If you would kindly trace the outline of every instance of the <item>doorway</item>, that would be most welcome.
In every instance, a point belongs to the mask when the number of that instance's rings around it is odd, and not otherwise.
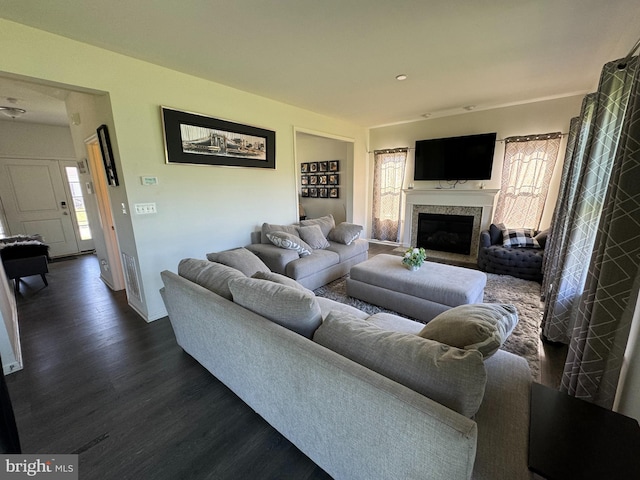
[[[119,253],[120,252],[106,180],[105,176],[101,174],[104,170],[102,156],[97,135],[93,135],[85,141],[88,158],[89,169],[92,177],[91,187],[96,196],[98,208],[100,227],[104,235],[104,248],[99,249],[104,252],[107,258],[100,258],[100,270],[102,280],[114,290],[118,291],[125,289],[125,282],[122,264]]]
[[[75,168],[77,177],[77,163],[73,161],[34,159],[22,159],[0,158],[0,192],[7,224],[5,235],[32,234],[39,234],[50,247],[50,257],[58,257],[78,254],[84,251],[90,251],[94,249],[88,220],[81,210],[85,206],[82,191],[78,191],[68,182]]]

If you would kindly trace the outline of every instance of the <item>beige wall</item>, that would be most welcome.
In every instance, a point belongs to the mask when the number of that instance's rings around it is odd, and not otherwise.
[[[353,139],[354,151],[354,174],[361,178],[366,169],[366,129],[361,127],[127,57],[8,21],[0,20],[0,53],[3,72],[70,86],[75,90],[104,92],[111,108],[110,127],[121,187],[109,188],[121,250],[136,259],[142,288],[142,301],[138,310],[149,321],[167,314],[158,291],[161,286],[159,272],[164,269],[175,270],[180,259],[187,257],[203,258],[206,253],[244,245],[250,242],[250,233],[264,222],[287,223],[297,220],[296,168],[294,158],[294,131],[297,127]],[[160,105],[269,129],[276,132],[276,170],[241,168],[165,165]],[[364,223],[366,207],[354,186],[354,203],[349,208],[353,222]],[[134,203],[156,202],[157,215],[131,215]],[[159,185],[151,187],[141,185],[140,177],[144,175],[158,176]],[[121,203],[126,203],[128,214],[122,213]]]
[[[560,131],[564,133],[568,132],[570,119],[579,115],[583,96],[574,96],[528,104],[466,113],[459,115],[371,129],[370,134],[370,151],[381,149],[399,147],[410,147],[408,158],[408,169],[405,181],[405,187],[412,183],[416,189],[425,188],[435,188],[439,182],[413,182],[413,174],[414,149],[416,140],[493,132],[497,132],[497,138],[502,139],[512,136]],[[555,204],[566,144],[566,137],[562,137],[561,156],[557,164],[552,182],[550,196],[547,200],[541,226],[545,228],[550,225],[553,208]],[[504,142],[497,142],[491,180],[483,182],[485,188],[499,189],[504,151]],[[455,186],[459,189],[475,189],[480,186],[477,180]],[[370,154],[370,162],[373,162],[373,154]]]

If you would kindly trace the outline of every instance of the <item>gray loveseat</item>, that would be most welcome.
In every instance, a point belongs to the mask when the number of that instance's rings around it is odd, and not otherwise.
[[[478,265],[480,270],[490,273],[513,276],[519,278],[541,282],[543,277],[542,266],[548,231],[536,232],[535,239],[540,248],[503,246],[503,232],[499,226],[491,224],[489,229],[481,232],[478,256]]]
[[[256,255],[274,272],[290,277],[309,289],[316,289],[348,273],[351,267],[367,259],[369,243],[359,237],[363,227],[345,222],[336,225],[332,214],[321,218],[305,220],[293,225],[275,225],[264,222],[260,232],[253,232],[251,244],[245,247]],[[281,246],[275,245],[269,237],[278,234]],[[311,251],[309,255],[300,254],[301,249],[297,249],[301,242],[304,246],[301,250]],[[209,259],[216,259],[209,254]]]
[[[243,273],[228,266],[202,260],[184,259],[179,266],[180,275],[166,270],[161,273],[164,287],[161,291],[179,345],[206,368],[276,429],[334,478],[347,480],[404,479],[456,480],[469,478],[486,480],[531,478],[527,465],[530,375],[529,367],[522,358],[501,350],[483,360],[479,352],[456,349],[424,339],[444,364],[463,365],[460,374],[426,382],[428,396],[381,373],[388,355],[373,348],[357,350],[376,364],[373,370],[334,351],[359,344],[358,328],[379,337],[381,350],[390,337],[411,343],[423,325],[391,314],[368,315],[352,307],[319,297],[285,277],[242,264]],[[409,366],[414,351],[402,360]]]

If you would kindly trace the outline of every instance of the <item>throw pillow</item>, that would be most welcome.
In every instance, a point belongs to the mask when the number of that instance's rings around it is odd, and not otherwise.
[[[478,350],[486,360],[497,351],[512,332],[518,321],[517,307],[509,304],[478,304],[462,305],[446,311],[436,316],[419,332],[418,336],[436,341],[465,350]]]
[[[520,228],[512,229],[506,228],[502,231],[503,237],[503,247],[517,247],[540,248],[540,246],[534,236],[534,230],[527,228]]]
[[[308,338],[312,337],[314,332],[322,322],[321,311],[313,293],[303,291],[299,289],[265,280],[250,278],[238,278],[230,281],[229,286],[234,302],[284,327]]]
[[[422,338],[414,334],[395,332],[383,329],[353,315],[343,312],[331,311],[312,337],[314,341],[356,362],[420,393],[468,417],[472,417],[477,411],[483,399],[487,376],[482,357],[478,351],[467,351],[448,346],[438,342]]]
[[[295,288],[307,292],[313,293],[312,291],[306,288],[299,283],[295,280],[284,275],[279,274],[274,272],[256,272],[251,278],[271,281],[277,283]]]
[[[270,271],[270,269],[254,254],[243,247],[238,248],[216,253],[208,253],[206,256],[208,260],[226,265],[242,272],[247,276],[251,276],[258,271]]]
[[[322,231],[319,225],[315,224],[317,225],[303,226],[298,228],[299,234],[301,239],[305,242],[313,249],[324,249],[330,246],[330,245]]]
[[[299,225],[303,227],[305,226],[316,225],[320,227],[322,232],[325,237],[328,237],[329,232],[335,227],[335,222],[334,218],[331,214],[319,218],[302,220]]]
[[[544,249],[545,248],[549,233],[549,229],[547,229],[540,232],[534,237],[540,246],[540,248]]]
[[[267,236],[268,233],[277,232],[285,232],[294,235],[298,235],[297,226],[293,225],[278,225],[266,223],[263,223],[261,230],[261,243],[265,244],[269,244],[271,243]]]
[[[306,256],[311,254],[311,247],[303,241],[298,236],[283,232],[272,232],[267,234],[267,238],[275,245],[282,248],[296,251],[301,257]]]
[[[505,229],[503,224],[496,225],[491,223],[489,230],[491,245],[502,244],[503,240],[502,234],[502,230]]]
[[[332,229],[328,236],[329,240],[330,240],[347,245],[349,245],[360,236],[361,231],[363,230],[363,226],[352,224],[347,222],[343,222],[333,229]]]
[[[185,258],[179,262],[178,269],[178,274],[183,277],[231,301],[232,296],[227,283],[234,278],[241,278],[246,276],[242,272],[234,268],[218,263],[203,259]]]

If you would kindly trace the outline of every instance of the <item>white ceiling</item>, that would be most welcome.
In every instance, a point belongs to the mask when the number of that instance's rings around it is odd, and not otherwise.
[[[39,0],[0,0],[1,17],[297,106],[367,126],[374,126],[422,119],[429,112],[433,117],[463,112],[463,106],[475,105],[478,110],[584,93],[595,90],[603,63],[625,56],[640,37],[640,2],[636,0],[433,0],[148,0],[123,1],[73,0],[46,2]],[[34,91],[12,94],[4,82],[0,86],[0,104],[6,104],[6,97],[22,95],[27,101],[43,92]],[[408,74],[407,80],[397,82],[395,75]]]

